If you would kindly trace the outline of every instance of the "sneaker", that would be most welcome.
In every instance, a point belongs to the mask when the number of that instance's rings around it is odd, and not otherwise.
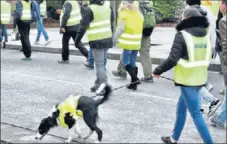
[[[208,117],[209,117],[213,116],[221,105],[222,103],[218,100],[215,101],[217,102],[212,102],[210,106],[209,108],[209,110]],[[213,106],[211,106],[212,105],[213,103]]]
[[[147,77],[143,78],[140,80],[143,82],[151,83],[154,83],[153,77],[149,77],[145,78]]]
[[[112,71],[112,73],[114,76],[119,77],[123,79],[127,79],[127,74],[122,72],[116,71]]]
[[[209,92],[213,90],[214,86],[208,83],[205,87],[206,87]]]
[[[85,66],[86,67],[92,69],[94,69],[94,65],[89,63],[87,60],[84,64]]]
[[[50,42],[51,44],[51,40],[47,40],[45,44],[46,47]]]
[[[215,112],[212,112],[214,109],[216,112],[217,109],[221,104],[220,100],[215,100],[210,104],[209,108],[208,117],[212,116],[211,115],[211,112],[213,113]]]
[[[219,93],[223,95],[225,94],[226,90],[226,88],[225,88],[221,90],[220,91]]]
[[[96,92],[99,87],[98,85],[95,85],[90,88],[91,92]]]
[[[64,64],[68,64],[69,62],[69,60],[58,60],[58,63]]]
[[[210,119],[210,124],[215,127],[220,128],[225,128],[225,124],[223,124],[216,122],[216,117],[215,116]]]
[[[162,136],[161,139],[165,144],[176,144],[178,143],[173,141],[172,142],[171,137],[168,137]]]
[[[40,44],[39,41],[35,41],[34,44],[35,45],[39,45]]]
[[[21,59],[22,60],[28,61],[32,60],[29,56],[28,58],[26,57]]]

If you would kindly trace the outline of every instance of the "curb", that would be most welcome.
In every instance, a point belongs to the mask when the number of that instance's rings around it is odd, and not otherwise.
[[[61,48],[57,49],[57,48],[46,47],[42,46],[37,46],[39,47],[32,46],[32,51],[48,53],[61,54]],[[220,72],[221,70],[221,65],[219,64],[211,63],[208,70],[211,71],[216,72]],[[107,58],[111,60],[120,60],[120,58],[121,54],[113,53],[108,53],[108,54]],[[165,59],[161,58],[151,58],[152,62],[152,64],[158,65],[162,63]],[[8,49],[19,50],[21,47],[22,46],[10,44],[7,44],[6,49]],[[72,50],[70,50],[70,55],[82,56],[82,54],[78,51],[80,50],[74,49]],[[140,62],[140,57],[138,57],[137,60],[137,62]]]

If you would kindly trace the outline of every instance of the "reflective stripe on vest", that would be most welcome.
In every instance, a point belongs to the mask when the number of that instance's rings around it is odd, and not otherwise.
[[[111,9],[108,7],[96,5],[90,5],[90,7],[92,11],[94,16],[94,20],[91,23],[87,31],[88,40],[91,41],[101,40],[109,38],[113,37],[112,36],[111,24],[110,21]]]
[[[44,0],[40,5],[40,12],[42,16],[45,16],[46,14],[46,0]]]
[[[20,19],[21,20],[31,20],[32,18],[31,9],[31,5],[30,1],[28,2],[27,2],[23,0],[21,1],[22,5],[22,15]]]
[[[59,104],[57,108],[60,112],[58,119],[59,122],[62,127],[66,127],[69,125],[65,124],[64,118],[66,113],[70,113],[70,117],[71,116],[76,119],[83,116],[83,115],[82,111],[78,110],[76,110],[78,105],[78,101],[81,96],[79,94],[78,96],[70,95],[66,100]]]
[[[174,81],[179,84],[181,84],[187,86],[200,86],[205,84],[207,80],[207,71],[211,57],[212,53],[212,49],[210,39],[210,33],[203,37],[195,37],[185,31],[181,31],[182,34],[186,43],[189,60],[180,59],[174,69]]]
[[[119,42],[118,46],[123,49],[130,50],[139,50],[141,47],[142,34],[143,28],[143,17],[141,13],[139,12],[128,12],[122,11],[124,12],[120,12],[119,15],[124,15],[125,19],[124,18],[125,24],[125,28],[124,32],[120,37],[118,41],[120,41]],[[119,18],[118,22],[121,21]]]
[[[218,0],[201,0],[201,5],[202,5],[208,8],[209,10],[210,8],[210,10],[213,14],[216,19],[217,19],[219,11],[220,3],[220,1]]]
[[[69,2],[71,4],[72,8],[70,14],[70,16],[67,22],[66,26],[71,26],[79,24],[82,18],[80,10],[80,7],[77,1],[66,1],[65,3]],[[64,13],[64,10],[62,10],[60,18],[60,24],[61,24]],[[63,6],[64,8],[64,5]]]
[[[10,23],[11,15],[11,6],[8,2],[4,1],[2,1],[0,2],[1,4],[1,12],[0,17],[1,15],[0,21],[1,19],[1,24],[9,24]]]

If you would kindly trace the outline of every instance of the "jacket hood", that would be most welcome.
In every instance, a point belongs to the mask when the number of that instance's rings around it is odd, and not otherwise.
[[[189,31],[192,35],[197,36],[205,36],[207,33],[206,29],[209,27],[209,23],[206,17],[202,16],[196,16],[198,17],[193,17],[186,19],[182,20],[176,27],[176,30],[179,31],[184,30]]]

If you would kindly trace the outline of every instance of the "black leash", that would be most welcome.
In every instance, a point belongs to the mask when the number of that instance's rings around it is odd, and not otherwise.
[[[166,76],[160,76],[161,78],[171,81],[175,81],[173,79],[165,77]]]
[[[3,124],[14,127],[26,130],[34,132],[38,132],[37,131],[32,129],[20,126],[13,124],[8,123],[6,122],[2,122],[1,120],[1,124]],[[45,134],[59,139],[65,140],[66,138],[59,136],[58,136],[51,134]],[[80,143],[78,141],[72,140],[75,142]],[[4,141],[4,142],[8,143],[12,143],[10,142],[8,142]],[[1,141],[3,141],[2,139]],[[35,139],[35,136],[34,137]]]

